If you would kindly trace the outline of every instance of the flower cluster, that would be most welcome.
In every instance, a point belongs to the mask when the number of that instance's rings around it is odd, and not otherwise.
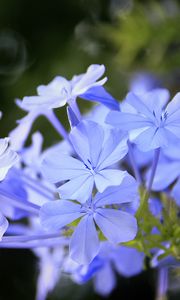
[[[85,73],[74,77],[70,80],[60,76],[55,77],[50,83],[37,87],[37,96],[24,97],[16,102],[19,107],[27,112],[26,116],[18,121],[17,127],[10,132],[9,138],[0,138],[0,248],[31,248],[39,260],[39,273],[36,300],[44,300],[59,280],[62,271],[68,273],[75,282],[81,284],[93,277],[96,292],[107,296],[116,284],[114,269],[123,276],[127,277],[136,275],[144,269],[144,259],[148,256],[151,266],[162,270],[171,257],[174,266],[178,266],[178,260],[180,256],[179,240],[180,236],[180,166],[180,93],[176,94],[173,100],[169,101],[169,91],[158,87],[148,91],[144,86],[129,93],[123,102],[119,102],[110,95],[103,86],[107,78],[101,79],[105,71],[104,65],[91,65]],[[32,144],[26,147],[26,141],[30,133],[34,120],[43,114],[60,135],[59,143],[43,150],[43,135],[38,131],[32,135]],[[89,113],[84,115],[80,112],[77,101],[78,98],[99,103]],[[67,105],[67,118],[70,129],[68,133],[53,111]],[[24,217],[28,219],[26,225],[20,222]],[[165,262],[161,265],[161,255]]]

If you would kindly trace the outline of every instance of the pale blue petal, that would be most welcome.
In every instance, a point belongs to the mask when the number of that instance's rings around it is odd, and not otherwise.
[[[74,232],[71,239],[70,246],[70,256],[72,259],[80,264],[89,264],[98,253],[99,249],[99,242],[98,237],[92,215],[88,215],[84,217],[83,217]]]
[[[89,66],[86,72],[87,73],[81,74],[84,76],[79,77],[79,79],[74,86],[72,93],[74,95],[80,95],[84,93],[89,89],[93,87],[93,86],[102,85],[106,82],[107,78],[105,78],[96,83],[97,78],[98,79],[104,74],[105,70],[105,69],[104,65],[94,65],[96,64]]]
[[[171,192],[172,197],[174,198],[178,206],[180,206],[180,180],[179,178],[176,184],[175,184]]]
[[[158,89],[154,89],[140,96],[139,96],[142,102],[144,102],[145,106],[146,104],[150,110],[156,117],[156,118],[160,118],[162,113],[162,111],[165,107],[170,97],[170,94],[168,90],[167,89],[157,88]]]
[[[87,116],[87,119],[90,120],[91,120],[105,127],[105,126],[111,128],[111,126],[106,123],[105,122],[106,117],[110,111],[111,110],[106,107],[106,106],[99,104],[101,105],[98,105],[94,107],[93,108]]]
[[[60,194],[61,198],[66,199],[71,199],[76,200],[82,203],[84,203],[91,195],[93,188],[94,184],[94,180],[93,176],[89,175],[81,175],[83,176],[75,177],[68,182],[59,187],[58,190]]]
[[[81,176],[88,176],[89,174],[88,170],[82,162],[66,154],[59,153],[59,152],[55,150],[54,152],[47,154],[42,163],[42,168],[41,170],[45,177],[50,181],[54,183],[64,180],[66,180],[74,178]]]
[[[170,131],[171,138],[170,143],[171,144],[167,147],[162,149],[163,150],[162,153],[166,156],[164,157],[169,158],[173,160],[180,160],[180,150],[179,152],[180,146],[180,140],[176,137],[173,135],[172,135]],[[174,137],[175,137],[175,139],[173,139]]]
[[[7,138],[3,138],[5,139],[0,139],[0,181],[4,179],[9,169],[15,164],[16,164],[19,158],[16,152],[8,147],[8,143],[9,139]]]
[[[98,102],[103,104],[109,108],[113,110],[118,110],[119,112],[119,104],[116,99],[115,99],[106,91],[104,87],[100,86],[95,86],[97,87],[93,87],[90,89],[88,89],[88,91],[81,95],[81,98],[94,102]]]
[[[106,139],[102,147],[102,150],[99,157],[98,166],[99,169],[103,169],[112,165],[117,162],[121,159],[127,154],[128,150],[127,142],[128,136],[123,132],[119,130],[107,130],[106,133]]]
[[[54,201],[48,202],[43,205],[40,210],[40,218],[42,226],[47,229],[57,231],[66,225],[83,216],[83,213],[81,213],[81,205],[72,202],[67,200],[58,200]]]
[[[144,131],[138,136],[133,140],[133,141],[141,151],[147,151],[161,147],[165,147],[168,146],[168,138],[169,134],[165,128],[158,128],[154,126]]]
[[[149,120],[153,120],[154,118],[152,111],[148,104],[148,101],[144,100],[147,94],[139,95],[135,95],[135,94],[131,92],[129,93],[128,93],[126,98],[125,101],[131,105],[136,109],[137,113],[141,113],[139,114],[146,116]]]
[[[71,91],[71,86],[68,80],[67,81],[64,77],[58,76],[57,76],[47,85],[42,85],[37,88],[38,95],[53,98],[51,97],[58,96],[62,96],[67,98]]]
[[[1,214],[1,211],[0,213],[0,239],[1,241],[2,237],[6,231],[8,227],[8,222],[6,218]]]
[[[123,180],[119,186],[111,187],[107,188],[103,193],[97,193],[93,201],[96,207],[104,206],[105,205],[118,204],[132,202],[138,195],[138,187],[137,183],[133,177],[129,175],[126,175]]]
[[[19,157],[18,158],[18,154],[14,151],[12,149],[8,148],[3,155],[0,155],[0,169],[3,168],[9,168],[17,162]]]
[[[175,123],[176,122],[172,122],[166,126],[167,128],[167,129],[172,136],[172,134],[175,135],[179,140],[180,138],[180,115],[179,115],[177,120],[179,121]]]
[[[113,209],[102,208],[98,208],[95,213],[94,216],[95,221],[98,226],[108,240],[114,243],[117,243],[129,241],[134,239],[137,233],[137,222],[135,218],[131,215],[127,213]]]
[[[180,110],[180,92],[178,93],[174,96],[174,97],[169,103],[167,106],[166,110],[168,114],[168,119],[172,117],[174,113],[178,113],[176,112]]]
[[[0,138],[0,156],[4,154],[8,148],[9,142],[9,138]]]
[[[152,120],[148,119],[148,118],[138,114],[128,113],[115,111],[111,111],[107,116],[106,119],[106,123],[113,125],[117,127],[122,130],[127,131],[132,130],[137,128],[141,128],[145,127],[152,126]]]
[[[18,121],[19,125],[18,123],[17,127],[10,132],[9,136],[11,140],[11,144],[14,150],[18,150],[17,151],[22,149],[27,139],[32,127],[33,123],[38,116],[42,114],[41,112],[33,111],[31,112],[29,112],[25,117]]]
[[[144,268],[143,264],[144,262],[144,253],[142,252],[140,252],[135,249],[123,246],[120,246],[116,252],[114,254],[113,261],[115,265],[116,270],[122,275],[126,277],[134,276],[135,275],[141,273]]]
[[[29,110],[34,110],[38,108],[45,109],[50,109],[64,106],[66,104],[67,100],[67,98],[63,96],[59,95],[61,96],[52,96],[54,97],[46,96],[32,96],[24,97],[23,100],[23,105]]]
[[[89,160],[91,165],[94,167],[97,165],[98,160],[101,150],[104,138],[104,132],[102,127],[98,124],[94,122],[90,121],[84,121],[80,123],[79,123],[77,127],[73,128],[70,134],[70,139],[75,150],[77,154],[78,154],[85,164],[89,165]]]
[[[154,179],[152,187],[152,189],[156,191],[160,191],[168,187],[180,174],[180,162],[168,162],[166,163],[162,163],[158,164]]]
[[[108,262],[106,262],[102,268],[95,274],[94,281],[95,292],[103,296],[107,296],[111,293],[114,288],[116,284],[116,276],[114,272],[110,263]]]
[[[105,169],[100,171],[94,176],[95,184],[97,188],[97,190],[101,193],[107,188],[111,186],[113,186],[120,185],[125,176],[127,176],[127,172],[125,171],[109,169]]]

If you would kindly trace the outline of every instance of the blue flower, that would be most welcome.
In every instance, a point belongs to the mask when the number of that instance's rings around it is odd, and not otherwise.
[[[108,186],[119,185],[124,177],[128,173],[125,171],[117,170],[109,167],[124,157],[127,152],[127,135],[118,130],[104,130],[101,126],[94,122],[90,121],[83,121],[78,124],[78,126],[73,128],[70,134],[69,138],[78,157],[77,159],[67,154],[56,152],[52,155],[52,153],[46,156],[42,164],[42,169],[43,173],[48,180],[54,183],[58,183],[58,190],[62,199],[77,199],[81,202],[85,202],[91,195],[95,183],[98,192],[103,192]],[[62,185],[59,183],[66,180],[70,180]]]
[[[45,109],[42,110],[42,109],[38,107],[34,109],[31,109],[25,105],[24,104],[21,100],[17,99],[16,102],[17,105],[23,110],[27,112],[27,115],[21,119],[17,121],[18,123],[17,127],[10,132],[9,135],[11,142],[11,144],[16,151],[21,151],[24,146],[25,143],[33,124],[36,119],[37,118],[42,115],[47,116],[45,117],[50,118],[51,114],[51,110]]]
[[[155,191],[161,191],[168,187],[171,184],[180,176],[180,150],[179,152],[180,145],[180,141],[175,142],[177,143],[172,144],[167,147],[163,148],[161,152],[160,157],[155,175],[153,183],[152,188]],[[147,174],[147,179],[150,175],[150,170]]]
[[[4,139],[0,139],[0,181],[4,180],[9,170],[18,160],[18,156],[16,152],[12,150],[9,146],[9,139],[7,138],[2,138]],[[6,231],[8,227],[8,222],[1,212],[0,213],[0,240]]]
[[[9,203],[8,201],[9,197],[11,199],[16,199],[16,201],[24,203],[27,203],[28,199],[28,195],[23,182],[20,177],[21,176],[17,176],[17,174],[14,169],[11,169],[5,179],[1,182],[0,183],[0,210],[4,215],[12,220],[17,220],[28,216],[29,214],[23,210],[13,206],[11,200]]]
[[[75,76],[70,80],[65,79],[64,77],[58,76],[53,79],[48,85],[42,85],[37,88],[38,96],[23,97],[23,104],[26,108],[31,109],[35,109],[39,108],[44,109],[49,109],[58,108],[63,106],[67,103],[71,105],[75,101],[78,96],[87,100],[101,102],[105,105],[109,106],[115,109],[118,109],[118,104],[114,98],[108,93],[105,90],[102,86],[106,81],[107,79],[106,77],[98,81],[97,80],[102,76],[105,71],[104,65],[92,65],[87,69],[86,73]]]
[[[72,277],[76,282],[81,284],[86,282],[92,278],[93,278],[94,287],[96,292],[101,295],[106,296],[111,293],[116,284],[116,280],[115,271],[116,271],[122,276],[128,277],[136,275],[140,273],[143,269],[144,253],[140,252],[135,249],[123,246],[114,245],[106,241],[101,243],[100,250],[98,254],[89,265],[79,266],[72,268]]]
[[[0,181],[2,181],[5,177],[8,171],[18,160],[18,156],[16,152],[9,147],[9,139],[7,138],[2,138],[4,139],[0,139]]]
[[[180,178],[179,178],[173,188],[171,192],[171,196],[174,198],[177,205],[180,206]]]
[[[7,220],[0,211],[0,242],[2,238],[2,237],[6,231],[8,227],[8,225],[9,225]]]
[[[65,226],[71,223],[76,219],[80,219],[80,221],[73,233],[70,244],[70,254],[71,258],[80,264],[89,264],[99,251],[99,241],[96,226],[97,225],[107,239],[114,244],[131,240],[135,238],[137,231],[137,223],[135,217],[126,212],[106,207],[106,205],[119,204],[125,203],[133,201],[137,191],[137,185],[135,181],[131,176],[127,176],[119,187],[111,187],[105,190],[104,193],[97,193],[94,199],[91,199],[82,205],[76,202],[65,200],[61,200],[45,203],[40,210],[40,217],[42,225],[47,229],[56,231]]]
[[[39,265],[39,272],[37,280],[36,300],[46,300],[49,293],[52,292],[56,285],[60,279],[61,273],[61,268],[63,260],[63,251],[62,247],[57,247],[52,249],[47,248],[43,247],[45,248],[39,248],[34,250],[35,254],[39,259],[38,267]]]
[[[109,123],[121,129],[129,132],[129,139],[135,143],[143,151],[147,151],[161,147],[165,147],[172,143],[176,142],[180,137],[180,93],[177,93],[171,102],[166,106],[169,96],[168,91],[163,89],[156,89],[142,95],[137,95],[133,93],[129,93],[126,98],[125,103],[124,111],[118,112],[113,111],[108,114],[106,121]]]

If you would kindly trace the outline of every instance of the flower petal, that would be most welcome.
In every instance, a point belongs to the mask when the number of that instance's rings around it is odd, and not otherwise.
[[[23,98],[23,101],[24,107],[25,105],[28,110],[33,110],[41,108],[42,109],[50,109],[64,106],[66,104],[67,100],[65,96],[63,96],[59,95],[59,96],[50,97],[46,96],[27,96]]]
[[[108,240],[114,243],[117,243],[129,241],[134,239],[136,235],[137,231],[137,222],[135,218],[131,215],[127,213],[113,209],[102,208],[98,208],[94,216],[95,221],[100,229]]]
[[[6,218],[0,213],[0,239],[1,241],[2,237],[6,231],[8,227],[9,224]]]
[[[132,140],[137,146],[140,150],[145,152],[150,150],[168,146],[169,140],[169,138],[168,140],[170,133],[169,135],[169,131],[162,127],[158,128],[154,126],[149,128],[144,131],[138,136],[134,139]]]
[[[42,164],[42,172],[46,178],[50,181],[54,183],[64,180],[66,180],[74,178],[81,176],[88,176],[89,173],[87,169],[83,163],[77,159],[74,158],[66,154],[59,153],[59,152],[55,150],[55,151],[50,153],[45,156],[43,161]]]
[[[101,193],[107,188],[111,186],[115,186],[121,184],[122,181],[125,176],[127,176],[127,172],[125,171],[109,169],[105,169],[98,172],[94,177],[95,183],[98,190]]]
[[[102,147],[102,150],[99,157],[98,163],[98,167],[99,169],[103,169],[112,165],[121,159],[125,156],[128,150],[127,141],[128,137],[127,134],[119,130],[115,130],[113,129],[111,130],[106,130],[106,138]]]
[[[83,213],[81,213],[81,205],[72,202],[67,200],[58,200],[54,201],[48,202],[43,205],[40,210],[40,218],[42,226],[50,230],[54,230],[56,231],[60,229],[66,225],[83,216]]]
[[[123,180],[119,186],[110,187],[106,189],[103,193],[97,193],[93,201],[96,207],[105,205],[118,204],[132,202],[138,195],[138,186],[135,180],[132,176],[128,175],[126,176],[125,176]]]
[[[89,89],[94,86],[98,85],[102,85],[106,82],[107,78],[106,77],[98,82],[95,81],[100,78],[104,73],[105,72],[105,68],[104,65],[92,64],[94,65],[89,66],[86,72],[87,73],[81,74],[84,75],[80,77],[80,81],[79,79],[74,86],[73,91],[72,90],[73,95],[80,95],[84,93]]]
[[[143,270],[144,254],[143,252],[140,252],[133,248],[126,247],[124,246],[120,246],[114,254],[113,261],[115,265],[116,270],[122,275],[126,277],[134,276],[135,275],[139,273]]]
[[[94,180],[93,176],[86,175],[82,175],[82,176],[75,177],[66,183],[62,185],[58,188],[61,198],[66,199],[71,199],[76,200],[82,203],[84,203],[91,195],[93,188],[94,184]]]
[[[99,242],[98,237],[92,215],[88,215],[84,217],[83,217],[74,232],[71,239],[70,246],[70,254],[71,258],[80,264],[89,264],[97,254],[99,250]]]
[[[97,165],[103,142],[104,138],[104,132],[102,127],[98,124],[92,121],[83,121],[78,124],[77,127],[73,128],[70,134],[70,139],[74,148],[76,152],[83,161],[85,163],[88,165],[90,160],[91,166],[95,166]]]
[[[127,131],[139,128],[147,127],[152,125],[152,121],[147,118],[147,117],[140,115],[132,113],[128,113],[115,111],[111,111],[107,116],[106,119],[106,123],[113,125],[117,127],[122,130]]]
[[[103,269],[98,270],[94,277],[94,281],[95,289],[96,293],[97,293],[103,296],[108,296],[116,285],[116,277],[111,264],[107,261],[102,268]]]
[[[159,191],[164,189],[168,187],[180,174],[180,162],[176,162],[169,161],[163,163],[159,163],[157,167],[157,168],[153,182],[152,189],[156,191]]]
[[[106,91],[104,87],[100,86],[96,86],[89,89],[83,94],[81,96],[83,99],[88,100],[93,102],[95,101],[101,103],[107,107],[113,110],[115,110],[119,111],[119,104],[116,99],[115,99]]]

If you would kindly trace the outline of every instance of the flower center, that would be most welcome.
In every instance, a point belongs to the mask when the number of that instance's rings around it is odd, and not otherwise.
[[[90,159],[87,159],[87,163],[84,162],[85,167],[90,171],[91,171],[92,174],[95,174],[96,173],[95,169],[96,171],[96,167],[92,165],[92,161],[91,163]]]

